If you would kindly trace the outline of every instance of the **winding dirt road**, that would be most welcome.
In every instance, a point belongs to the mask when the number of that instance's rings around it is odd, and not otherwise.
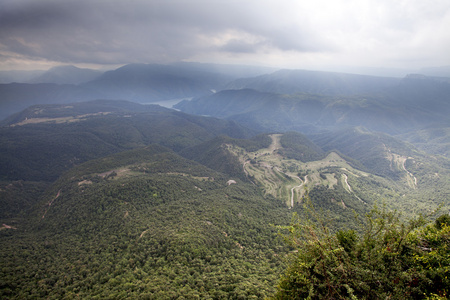
[[[345,183],[349,191],[349,193],[352,193],[357,199],[365,204],[367,204],[367,203],[357,196],[353,191],[351,187],[348,182],[348,176],[345,174],[343,174]]]
[[[406,169],[405,164],[407,159],[404,159],[402,163],[402,166],[405,172],[413,179],[414,183],[413,188],[415,189],[417,186],[417,178],[410,172]]]
[[[293,178],[298,178],[296,179],[300,180],[301,184],[292,188],[291,189],[291,209],[294,205],[294,191],[296,188],[300,188],[301,187],[305,184],[307,183],[307,174],[305,177],[305,181],[303,181],[300,177],[296,176],[291,176]],[[286,174],[287,175],[289,176],[290,175]]]

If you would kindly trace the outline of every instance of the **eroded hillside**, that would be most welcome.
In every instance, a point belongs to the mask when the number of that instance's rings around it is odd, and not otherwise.
[[[387,179],[356,168],[344,158],[336,152],[332,151],[322,155],[321,159],[304,161],[286,156],[287,150],[281,143],[282,134],[271,134],[270,137],[272,141],[269,147],[260,149],[256,151],[248,151],[231,142],[223,145],[228,151],[238,158],[247,179],[264,190],[265,194],[280,199],[290,207],[302,202],[306,190],[328,189],[331,194],[344,191],[348,195],[338,201],[332,198],[326,200],[344,207],[354,206],[356,201],[365,206],[371,206],[375,201],[388,198],[401,199],[404,195],[413,191],[418,188],[418,178],[405,166],[407,161],[411,161],[410,165],[416,163],[413,158],[394,153],[386,146],[385,153],[385,159],[389,168],[400,174],[397,181],[392,181]]]

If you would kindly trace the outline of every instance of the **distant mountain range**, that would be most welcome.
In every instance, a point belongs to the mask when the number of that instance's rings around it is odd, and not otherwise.
[[[36,104],[54,104],[103,99],[118,99],[144,103],[150,103],[172,99],[196,99],[178,104],[176,108],[192,114],[208,115],[235,120],[259,131],[276,130],[285,131],[294,130],[311,133],[326,129],[362,126],[370,130],[401,136],[411,142],[420,141],[433,142],[431,146],[422,142],[417,144],[420,148],[448,155],[447,134],[438,134],[434,128],[445,128],[450,121],[450,83],[448,78],[419,75],[409,75],[404,78],[395,78],[301,70],[277,70],[255,67],[189,63],[178,63],[170,65],[144,64],[132,64],[104,73],[68,66],[55,68],[34,77],[28,81],[52,83],[20,83],[0,84],[0,119]],[[414,135],[420,130],[421,138]]]
[[[306,132],[311,132],[327,128],[342,128],[352,126],[363,126],[372,130],[395,134],[408,132],[437,123],[448,122],[450,113],[450,83],[443,82],[427,78],[408,77],[402,80],[392,79],[387,79],[371,81],[370,77],[352,77],[364,81],[368,80],[370,84],[347,84],[340,82],[342,78],[333,74],[328,77],[334,84],[329,85],[323,80],[313,80],[315,87],[301,80],[282,85],[277,82],[283,82],[275,72],[275,78],[272,82],[269,75],[241,81],[241,89],[221,91],[213,95],[179,103],[175,107],[189,113],[208,115],[236,120],[256,129],[265,130],[275,129],[280,130],[298,130]],[[303,86],[306,86],[311,93],[304,91]],[[352,87],[358,87],[358,94]],[[296,71],[293,78],[298,79]],[[329,74],[322,74],[323,78]],[[301,71],[302,77],[306,74]]]
[[[377,92],[383,89],[397,85],[401,79],[395,78],[370,76],[362,75],[304,70],[281,70],[272,73],[250,78],[239,79],[232,82],[227,85],[226,89],[235,89],[250,88],[260,91],[285,94],[291,94],[302,93],[328,95],[352,95],[356,94]]]
[[[172,65],[138,64],[127,65],[112,71],[101,73],[97,71],[67,66],[53,68],[45,72],[13,72],[11,80],[16,83],[0,84],[0,120],[31,105],[55,103],[68,103],[78,101],[86,101],[98,99],[106,99],[127,100],[142,103],[151,103],[163,100],[188,98],[210,94],[221,89],[229,82],[243,76],[252,76],[259,75],[265,72],[273,71],[273,69],[248,66],[232,66],[208,64],[186,63],[177,63]],[[0,74],[0,79],[9,74],[5,72]]]
[[[399,93],[403,93],[411,87],[402,87],[405,81],[398,78],[381,77],[339,73],[301,70],[278,70],[247,66],[235,66],[189,63],[177,63],[172,65],[138,64],[127,65],[117,69],[103,73],[88,69],[82,69],[71,66],[56,67],[44,72],[33,72],[34,76],[15,83],[0,85],[0,97],[1,119],[30,105],[44,103],[66,103],[76,101],[85,101],[97,99],[117,99],[133,101],[141,103],[149,103],[163,100],[189,98],[209,95],[219,90],[248,88],[259,91],[280,94],[316,94],[330,96],[349,96],[360,95],[378,97],[378,93],[391,89],[400,89]],[[411,94],[421,93],[425,87],[418,87],[424,83],[415,82],[412,86],[414,90]],[[33,86],[23,84],[47,84],[44,89],[42,85]],[[431,77],[426,80],[436,80]]]

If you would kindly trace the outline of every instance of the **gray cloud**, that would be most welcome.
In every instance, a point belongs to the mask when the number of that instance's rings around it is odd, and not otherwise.
[[[261,44],[259,43],[252,43],[237,39],[232,39],[234,40],[231,40],[221,47],[219,49],[223,51],[234,53],[257,53],[260,48],[261,50]]]
[[[39,0],[0,0],[0,63],[10,61],[42,60],[51,62],[105,64],[122,64],[136,62],[163,62],[204,58],[214,59],[232,57],[238,61],[241,53],[243,59],[266,62],[269,58],[276,62],[282,62],[283,57],[288,57],[290,63],[298,63],[340,60],[358,60],[358,64],[371,61],[364,57],[373,53],[380,56],[374,63],[380,64],[384,60],[399,61],[406,58],[400,52],[408,52],[412,58],[427,60],[428,43],[432,42],[440,48],[448,49],[450,42],[443,29],[450,19],[449,5],[442,1],[435,0],[438,4],[417,0],[414,5],[406,6],[386,0],[373,1],[369,0],[354,1],[351,6],[345,5],[346,1],[334,1],[318,0],[312,3],[289,0],[245,1],[199,0],[185,1],[181,0],[121,1],[117,0],[103,1],[73,0],[61,1]],[[431,54],[443,64],[450,63],[438,49]]]

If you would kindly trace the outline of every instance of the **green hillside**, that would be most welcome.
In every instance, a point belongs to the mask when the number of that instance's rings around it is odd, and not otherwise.
[[[148,106],[119,101],[94,101],[78,104],[51,106],[46,105],[33,107],[10,118],[8,126],[0,127],[0,178],[6,180],[18,180],[51,181],[56,179],[64,171],[82,162],[125,150],[143,146],[153,143],[157,143],[177,151],[206,141],[216,136],[223,134],[238,138],[248,138],[255,133],[233,122],[203,117],[193,116],[155,106]]]
[[[398,208],[399,194],[413,189],[354,168],[336,153],[317,153],[321,159],[303,161],[281,154],[306,138],[292,133],[285,137],[281,134],[263,135],[247,140],[216,138],[214,143],[205,143],[203,148],[219,146],[241,164],[244,179],[210,169],[196,162],[181,157],[165,147],[153,145],[122,152],[86,162],[68,171],[46,189],[39,201],[25,218],[3,219],[4,225],[0,231],[1,253],[1,296],[12,299],[35,298],[101,298],[142,297],[151,299],[192,298],[252,298],[261,299],[273,295],[280,275],[286,267],[285,257],[291,249],[278,238],[276,225],[286,226],[294,212],[302,213],[305,196],[304,186],[309,190],[309,197],[316,208],[324,214],[332,228],[352,228],[359,231],[359,222],[353,217],[356,210],[362,217],[379,198],[389,198],[387,205]],[[317,146],[305,140],[305,153],[313,153]]]
[[[407,156],[419,155],[418,151],[410,145],[385,134],[375,132],[371,132],[364,128],[359,127],[357,128],[350,128],[329,132],[325,132],[318,134],[310,135],[311,140],[318,145],[325,151],[338,150],[338,151],[362,164],[364,168],[375,174],[394,179],[398,179],[404,171],[402,167],[397,165],[399,159],[403,161]],[[402,156],[404,158],[399,158],[398,155]]]
[[[86,163],[70,171],[49,188],[37,207],[31,221],[15,224],[14,228],[1,228],[0,235],[2,247],[1,256],[1,297],[13,299],[34,298],[103,298],[142,297],[151,299],[192,298],[262,298],[271,294],[284,264],[285,247],[276,235],[276,228],[269,224],[287,224],[291,214],[281,201],[263,197],[258,189],[237,179],[233,184],[227,183],[230,178],[179,156],[159,146],[149,146]]]
[[[309,139],[305,136],[297,132],[289,132],[283,134],[280,138],[280,145],[282,148],[278,151],[281,155],[304,162],[319,160],[323,158],[325,153],[321,148],[316,145]]]
[[[449,164],[445,158],[431,158],[408,145],[385,135],[371,133],[360,129],[355,131],[342,131],[341,133],[317,135],[314,139],[324,150],[320,148],[305,136],[297,133],[262,135],[257,137],[262,143],[257,143],[250,147],[239,140],[222,137],[185,150],[181,154],[226,174],[252,183],[260,187],[266,194],[281,200],[289,207],[294,207],[301,202],[307,187],[314,204],[331,213],[336,220],[340,219],[349,226],[349,219],[354,211],[362,215],[377,202],[384,202],[391,209],[398,209],[406,215],[413,215],[419,212],[430,212],[442,204],[445,212],[449,207],[447,196],[450,191],[447,183],[450,179]]]
[[[450,159],[450,126],[447,124],[435,124],[417,131],[410,132],[406,134],[401,135],[398,137],[413,144],[420,149],[428,153],[436,155],[442,155]]]
[[[265,134],[261,134],[249,139],[235,139],[225,136],[221,136],[195,146],[183,150],[179,153],[184,157],[194,160],[214,170],[245,180],[247,179],[244,172],[243,173],[242,165],[238,158],[229,151],[227,145],[232,144],[243,148],[247,151],[256,151],[260,149],[269,147],[272,142],[271,138]]]
[[[312,273],[295,265],[291,259],[314,257],[302,243],[286,244],[277,234],[279,228],[288,228],[293,215],[305,216],[305,204],[311,203],[319,214],[311,220],[312,234],[319,218],[325,220],[328,232],[326,243],[334,253],[340,253],[349,240],[355,238],[354,256],[360,260],[349,260],[350,270],[362,278],[367,269],[351,269],[362,260],[372,268],[389,265],[381,254],[378,261],[367,261],[365,256],[374,253],[367,243],[374,242],[386,254],[386,239],[363,240],[371,221],[364,217],[371,212],[374,205],[382,205],[387,212],[399,210],[398,222],[440,209],[440,214],[449,213],[450,163],[446,157],[430,155],[394,137],[359,127],[346,127],[339,130],[323,130],[308,135],[274,129],[268,133],[256,134],[258,129],[278,123],[283,114],[293,117],[299,111],[286,109],[293,99],[307,101],[303,96],[282,96],[287,102],[276,102],[272,108],[278,119],[263,118],[257,113],[247,114],[249,123],[260,120],[260,128],[248,129],[235,121],[196,116],[159,107],[104,100],[66,105],[42,105],[32,107],[7,119],[0,128],[0,285],[0,298],[5,299],[73,299],[116,299],[127,298],[160,299],[256,299],[282,295],[280,286],[299,287],[289,280],[302,273],[320,277],[321,273]],[[420,227],[419,242],[408,240],[408,246],[429,248],[430,235],[443,236],[444,242],[439,242],[439,256],[445,248],[445,232]],[[409,253],[415,253],[422,261],[418,266],[430,266],[424,278],[435,273],[441,280],[448,270],[431,261],[432,255],[411,251],[400,256],[409,261]],[[327,97],[319,97],[305,106],[325,102]],[[412,283],[406,273],[401,273],[401,282]],[[438,287],[427,284],[427,291],[443,291]],[[373,272],[390,282],[398,279]],[[273,94],[267,94],[266,102],[271,104]],[[351,295],[348,291],[339,290],[342,295]],[[282,113],[275,112],[276,107],[284,109]],[[343,270],[339,265],[332,272]],[[342,282],[353,284],[357,279]]]

